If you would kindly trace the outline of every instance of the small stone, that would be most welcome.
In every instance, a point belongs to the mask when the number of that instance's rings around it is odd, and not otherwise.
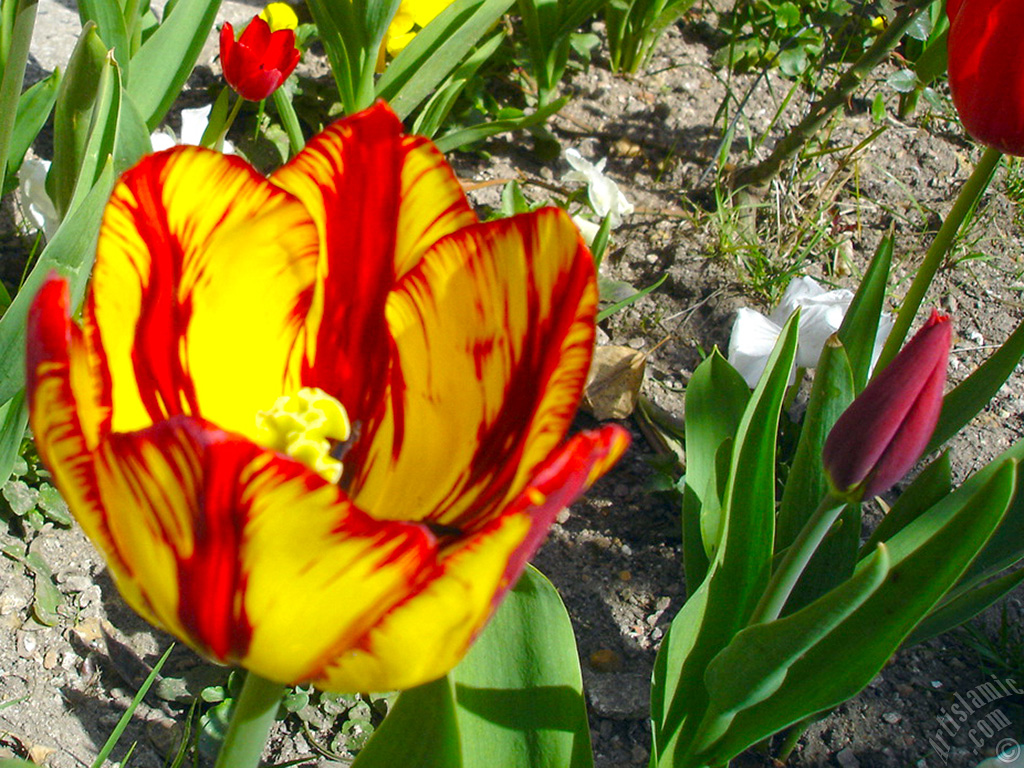
[[[848,747],[836,754],[836,762],[843,768],[859,768],[860,764],[858,759],[852,749]]]
[[[671,597],[663,596],[658,599],[655,604],[655,610],[661,612],[665,611],[670,607],[671,603]]]
[[[37,765],[42,764],[46,759],[57,751],[55,748],[39,745],[33,745],[28,750],[28,756],[31,762]]]
[[[886,722],[890,724],[897,724],[901,721],[901,717],[898,713],[894,712],[887,712],[882,714],[882,719]]]
[[[23,632],[19,636],[18,647],[20,656],[24,658],[30,658],[35,652],[38,647],[38,640],[33,633]]]
[[[594,676],[590,678],[587,690],[589,700],[595,714],[601,717],[619,720],[645,720],[649,715],[649,693],[650,679],[649,675],[634,673],[615,674]]]
[[[90,605],[101,601],[102,595],[100,587],[96,584],[92,584],[83,590],[79,592],[77,599],[79,607],[84,608]]]
[[[626,544],[621,545],[621,551],[623,555],[628,556],[626,557],[632,556],[632,549]]]
[[[93,585],[92,579],[85,575],[70,575],[60,583],[66,593],[79,593],[84,591]]]
[[[570,518],[571,514],[568,508],[563,508],[556,516],[556,522],[564,525]]]
[[[626,582],[630,581],[632,578],[632,573],[628,570],[622,570],[618,572],[618,577],[621,581]]]
[[[591,654],[589,658],[590,666],[597,671],[604,672],[613,672],[622,668],[622,661],[618,654],[612,649],[599,649]]]
[[[59,663],[59,656],[56,650],[52,650],[47,651],[43,659],[43,665],[44,669],[51,670],[55,669]]]

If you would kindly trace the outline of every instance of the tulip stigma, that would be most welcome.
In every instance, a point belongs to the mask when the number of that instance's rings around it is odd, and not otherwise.
[[[339,401],[319,388],[303,387],[294,395],[280,397],[268,411],[259,411],[256,417],[258,442],[266,447],[276,450],[310,467],[331,483],[337,484],[342,477],[343,467],[339,457],[335,457],[334,445],[345,445],[353,433],[346,410]]]

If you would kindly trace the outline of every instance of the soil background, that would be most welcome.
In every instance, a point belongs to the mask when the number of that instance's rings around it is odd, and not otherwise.
[[[810,97],[798,88],[783,110],[793,84],[773,74],[732,77],[710,65],[717,41],[714,8],[700,4],[684,21],[670,29],[648,65],[631,78],[611,75],[603,40],[588,70],[574,72],[564,86],[573,100],[548,126],[564,148],[577,147],[588,160],[607,158],[606,170],[637,209],[614,234],[602,271],[609,278],[642,288],[668,274],[661,288],[601,324],[600,343],[628,346],[646,355],[645,396],[681,419],[686,381],[713,345],[726,349],[736,307],[751,306],[767,311],[788,280],[758,275],[809,274],[831,285],[853,287],[882,236],[892,228],[897,236],[894,305],[980,152],[962,133],[951,110],[925,106],[904,122],[894,117],[895,94],[887,93],[887,117],[873,120],[869,102],[899,64],[883,65],[805,155],[766,188],[759,211],[761,248],[758,253],[737,243],[738,223],[714,208],[713,167],[726,123],[717,110],[731,94],[730,116],[745,93],[731,159],[736,165],[766,154],[802,115]],[[678,498],[658,488],[656,452],[631,418],[622,420],[635,439],[625,459],[580,502],[562,514],[534,563],[560,588],[577,632],[598,768],[646,767],[650,748],[647,695],[654,656],[665,630],[684,601]],[[16,560],[0,557],[0,752],[59,768],[88,766],[170,638],[148,627],[123,605],[97,554],[77,528],[52,527],[28,535],[14,524],[0,534],[0,545],[21,539],[48,564],[63,598],[56,627],[42,626],[31,617],[35,577]],[[985,666],[983,657],[953,633],[901,651],[863,692],[807,729],[787,763],[796,766],[971,766],[1024,738],[1024,702],[1004,699],[949,734],[937,718],[984,680],[1013,677],[1015,667]],[[994,181],[955,263],[941,272],[929,300],[952,313],[956,336],[949,378],[958,382],[1012,332],[1022,318],[1022,211],[1007,192],[1005,168]],[[560,180],[569,168],[563,158],[546,158],[531,137],[504,135],[451,159],[477,205],[497,206],[502,179],[518,179],[530,199],[541,200],[575,188]],[[179,648],[173,654],[162,686],[145,700],[113,756],[118,761],[135,742],[131,765],[160,767],[177,741],[191,695],[226,674]],[[1021,437],[1022,383],[1019,371],[952,446],[957,480],[978,469]],[[41,0],[29,79],[36,79],[66,61],[80,26],[73,6]],[[278,725],[267,756],[274,763],[305,757],[304,765],[336,765],[315,753],[295,718]],[[977,631],[995,646],[1000,626],[1019,627],[1023,604],[1017,595],[984,616]],[[209,45],[183,105],[209,101],[202,87],[219,69]],[[226,2],[221,17],[236,23],[249,18],[257,6]],[[997,708],[1011,724],[988,735],[977,725]],[[772,764],[764,752],[750,752],[736,762],[746,767]],[[827,236],[804,248],[807,227],[825,230]],[[3,257],[8,262],[18,254],[7,235]],[[593,418],[581,413],[578,426],[593,426]]]

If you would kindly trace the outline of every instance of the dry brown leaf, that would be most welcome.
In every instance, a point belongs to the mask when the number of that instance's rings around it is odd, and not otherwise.
[[[595,350],[583,395],[583,408],[600,420],[628,418],[635,409],[645,371],[646,355],[631,348],[623,346],[604,346]]]

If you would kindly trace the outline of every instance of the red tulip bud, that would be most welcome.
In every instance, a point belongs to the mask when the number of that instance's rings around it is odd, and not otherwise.
[[[854,500],[877,495],[887,490],[915,464],[929,441],[937,423],[941,407],[951,336],[949,317],[933,311],[931,318],[883,371],[876,376],[839,418],[827,438],[823,452],[824,465],[834,488],[840,495]]]
[[[949,82],[954,103],[966,130],[976,139],[1005,153],[1024,156],[1024,57],[1021,50],[1024,45],[1024,8],[1019,0],[949,0],[947,6],[950,25],[948,40],[948,62]]]
[[[295,68],[300,58],[300,53],[295,46],[295,35],[291,29],[281,29],[272,33],[266,21],[255,16],[236,42],[232,24],[225,22],[220,33],[220,56],[224,77],[230,86],[244,98],[251,101],[259,101],[267,97],[280,87]]]

